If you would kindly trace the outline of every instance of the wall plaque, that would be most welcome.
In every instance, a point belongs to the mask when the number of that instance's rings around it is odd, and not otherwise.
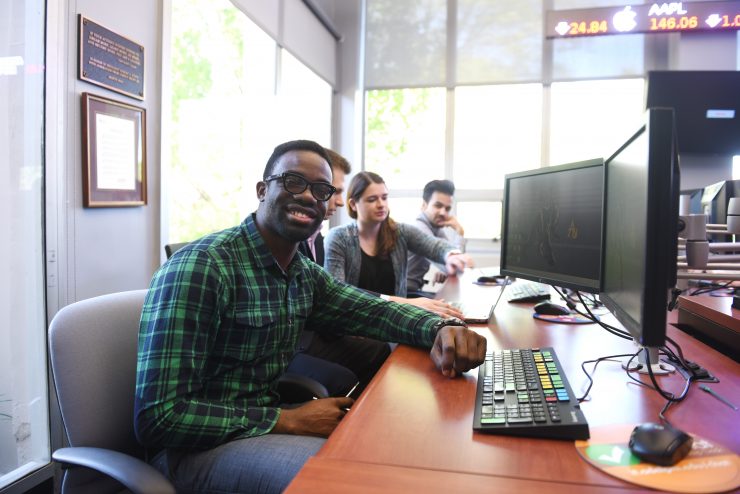
[[[144,100],[144,46],[113,32],[83,16],[79,14],[79,78],[83,80],[140,100]]]

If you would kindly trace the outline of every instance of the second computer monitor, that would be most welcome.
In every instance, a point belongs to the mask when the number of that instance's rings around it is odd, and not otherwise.
[[[600,284],[603,199],[603,159],[595,159],[565,165],[553,166],[507,175],[505,179],[502,230],[501,273],[554,285],[597,294]]]
[[[676,284],[676,270],[680,176],[674,128],[674,115],[672,109],[650,109],[645,116],[645,124],[605,162],[605,220],[601,300],[640,345],[647,347],[660,347],[665,343],[666,315],[670,288]]]

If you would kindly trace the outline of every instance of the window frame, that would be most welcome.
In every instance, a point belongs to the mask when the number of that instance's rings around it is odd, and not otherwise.
[[[454,166],[454,130],[455,88],[460,87],[479,85],[483,83],[469,84],[457,84],[455,79],[456,69],[455,48],[457,44],[457,0],[447,0],[447,40],[446,79],[445,86],[447,90],[445,133],[445,176],[438,178],[452,179]],[[547,166],[553,164],[549,161],[551,133],[550,123],[551,105],[551,83],[556,82],[567,82],[567,79],[557,79],[553,78],[554,40],[545,38],[542,47],[542,71],[540,80],[531,80],[491,81],[491,84],[517,84],[538,83],[542,84],[542,104],[540,166]],[[627,76],[591,77],[577,80],[592,80],[596,81],[629,78],[645,78],[649,70],[662,68],[667,62],[666,58],[668,42],[664,37],[654,36],[644,36],[643,49],[643,69],[641,73]],[[502,201],[504,188],[499,189],[456,189],[455,201],[468,201],[484,200]],[[362,88],[363,127],[361,143],[364,171],[367,130],[367,117],[364,113],[368,91],[378,90],[426,87],[422,85],[411,86],[378,84],[366,85],[363,79]],[[423,183],[417,188],[391,190],[391,198],[421,197]],[[552,8],[554,0],[542,0],[543,11]],[[361,36],[366,41],[366,25],[363,25]],[[367,5],[370,0],[365,0],[364,16],[367,17]],[[470,239],[478,242],[484,239]],[[453,205],[453,214],[457,208]]]

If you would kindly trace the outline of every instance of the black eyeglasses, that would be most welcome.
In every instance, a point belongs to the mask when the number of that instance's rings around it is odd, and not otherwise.
[[[267,176],[263,181],[268,182],[274,180],[282,179],[283,187],[286,191],[292,194],[301,194],[310,186],[312,196],[319,201],[326,201],[330,199],[332,195],[336,192],[336,188],[326,182],[310,182],[300,175],[294,173],[287,172],[280,174]]]

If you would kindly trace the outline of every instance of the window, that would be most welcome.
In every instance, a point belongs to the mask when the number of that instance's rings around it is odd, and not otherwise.
[[[365,169],[382,175],[390,190],[420,188],[427,182],[444,176],[445,136],[445,88],[422,88],[420,89],[378,90],[366,92]]]
[[[242,60],[252,60],[251,54],[265,44],[248,44],[249,22],[226,0],[207,2],[201,0],[173,1],[172,30],[172,68],[173,78],[172,97],[171,170],[168,175],[170,242],[192,240],[206,233],[238,223],[247,206],[248,197],[244,190],[248,166],[243,152],[248,122],[237,108],[251,108],[251,112],[269,115],[264,106],[270,101],[270,83],[262,79],[263,70],[250,71],[250,78],[243,77],[250,67],[242,66]],[[261,106],[251,107],[246,105],[258,100],[251,91],[268,93]],[[271,60],[257,57],[254,62],[267,62]]]
[[[390,194],[389,204],[391,216],[396,222],[409,223],[413,223],[420,213],[423,199],[420,192],[417,197],[394,197],[392,190]]]
[[[331,137],[332,87],[284,49],[282,55],[280,94],[278,100],[280,104],[279,119],[275,131],[283,136],[274,144],[288,140],[301,139],[310,139],[325,145],[330,145]]]
[[[612,0],[553,0],[553,9],[558,10],[575,9],[597,7],[611,7],[617,4]],[[638,4],[643,2],[638,0],[638,1],[632,3]]]
[[[644,71],[644,34],[635,34],[631,35],[601,36],[582,38],[553,39],[553,80],[634,76],[640,76]]]
[[[484,239],[498,238],[500,226],[492,220],[468,228],[468,218],[498,218],[504,175],[545,165],[599,157],[611,152],[635,127],[643,111],[643,78],[647,58],[644,35],[544,40],[542,20],[546,7],[559,10],[614,5],[610,0],[522,0],[515,2],[484,2],[473,0],[366,0],[365,49],[365,168],[382,174],[390,186],[394,205],[405,199],[415,202],[427,180],[445,177],[456,182],[457,214],[466,225],[466,237]],[[406,210],[394,206],[395,217]]]
[[[238,224],[257,207],[255,184],[261,179],[265,163],[277,144],[291,139],[313,139],[323,145],[330,145],[332,87],[286,51],[278,47],[275,41],[227,0],[180,0],[173,3],[171,52],[173,77],[172,98],[170,168],[166,182],[168,201],[168,242],[190,241],[208,233]]]
[[[472,84],[505,81],[510,82],[540,80],[542,69],[543,30],[542,21],[543,12],[541,0],[517,0],[515,4],[511,2],[485,2],[478,0],[457,0],[456,84]]]
[[[460,87],[455,89],[454,150],[454,165],[453,180],[458,189],[502,189],[505,174],[539,167],[541,162],[541,142],[542,84],[507,85]]]
[[[43,221],[44,75],[45,1],[34,0],[23,3],[13,2],[0,2],[0,32],[13,34],[0,37],[0,164],[0,228],[3,232],[3,241],[0,245],[0,269],[3,273],[0,289],[0,429],[0,489],[50,462],[48,391],[47,373]]]
[[[644,110],[643,104],[644,79],[625,79],[618,80],[584,81],[552,84],[551,94],[550,149],[550,164],[559,164],[595,158],[607,158],[639,127]]]
[[[502,215],[502,202],[498,201],[481,201],[477,202],[469,201],[460,201],[456,203],[457,214],[465,230],[465,235],[467,238],[480,239],[500,239],[501,235]]]
[[[373,88],[390,87],[438,86],[444,84],[446,67],[446,25],[447,19],[446,0],[369,0],[367,4],[366,21],[367,25],[365,44],[365,86]]]

